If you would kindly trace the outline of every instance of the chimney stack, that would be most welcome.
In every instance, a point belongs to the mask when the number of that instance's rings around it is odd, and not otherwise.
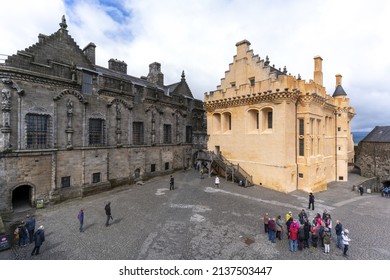
[[[87,57],[94,66],[96,62],[95,59],[95,52],[96,46],[95,44],[91,42],[83,49],[83,52]]]
[[[149,65],[149,73],[147,77],[147,79],[148,81],[156,84],[162,86],[164,85],[164,76],[162,72],[161,71],[161,64],[157,62],[155,62]]]
[[[112,70],[126,74],[127,74],[127,65],[124,61],[120,61],[116,59],[111,58],[108,62],[109,69]]]
[[[323,81],[322,64],[322,59],[320,56],[316,56],[315,58],[314,56],[314,82],[317,84],[322,86],[323,85]]]
[[[335,75],[336,79],[336,83],[335,87],[337,87],[337,86],[342,84],[342,75],[341,74],[337,74]]]

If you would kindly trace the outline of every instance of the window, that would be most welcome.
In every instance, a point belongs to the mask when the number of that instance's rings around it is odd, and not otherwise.
[[[172,128],[170,124],[164,124],[163,129],[164,130],[163,133],[163,143],[166,144],[171,144],[172,142]]]
[[[267,127],[268,129],[272,129],[272,124],[273,118],[272,111],[268,111],[270,112],[267,112]]]
[[[99,172],[97,173],[93,173],[92,176],[92,183],[97,183],[101,182],[101,173]]]
[[[299,140],[299,156],[304,156],[304,140],[305,139],[301,138]]]
[[[339,176],[339,180],[341,181],[345,180],[343,178],[343,176]]]
[[[89,145],[94,146],[103,145],[104,143],[104,120],[100,119],[89,119]]]
[[[133,122],[133,144],[136,145],[140,145],[144,144],[144,131],[143,122]]]
[[[303,119],[299,119],[299,136],[304,136],[304,121]]]
[[[229,131],[232,129],[232,122],[231,113],[224,113],[223,116],[223,128],[224,132]]]
[[[70,176],[65,176],[67,177],[61,177],[61,188],[71,187],[70,186]]]
[[[250,78],[249,81],[250,81],[250,85],[252,88],[255,84],[255,79],[254,78]]]
[[[151,164],[151,172],[155,172],[156,170],[156,164]]]
[[[231,82],[231,86],[232,88],[236,86],[236,83],[235,82]]]
[[[192,126],[186,126],[186,143],[192,143],[193,140],[191,139],[193,138],[192,133]]]
[[[221,114],[215,113],[217,114],[213,114],[213,132],[216,133],[220,133],[221,129]]]
[[[39,149],[40,148],[49,148],[48,138],[49,134],[48,135],[49,123],[49,115],[28,114],[26,115],[27,137],[27,148]]]
[[[170,167],[168,166],[170,165],[169,162],[166,162],[165,165],[165,170],[169,170]]]
[[[342,131],[341,130],[341,127],[338,127],[338,132]]]
[[[259,117],[259,111],[253,109],[248,111],[248,132],[251,133],[256,133],[256,131],[260,128]]]
[[[299,173],[298,176],[299,178],[303,178],[304,177],[303,173]]]
[[[83,71],[82,84],[82,93],[85,94],[92,94],[92,75],[88,73],[84,72]]]
[[[263,130],[272,129],[273,127],[273,112],[271,108],[267,108],[262,110],[263,112],[262,117],[263,115]]]

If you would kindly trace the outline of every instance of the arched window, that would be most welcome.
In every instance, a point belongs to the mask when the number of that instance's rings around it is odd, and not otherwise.
[[[232,130],[232,119],[231,115],[232,116],[230,112],[225,112],[227,113],[223,113],[223,124],[222,128],[224,132],[227,132]]]
[[[262,130],[264,131],[273,129],[273,112],[272,108],[266,108],[262,110],[262,119],[263,121],[262,126]]]
[[[248,111],[248,119],[247,117],[248,132],[251,133],[258,131],[260,128],[260,116],[259,111],[255,109],[252,109]]]
[[[213,113],[212,121],[212,125],[213,133],[220,133],[221,131],[221,115],[218,113],[214,114]]]

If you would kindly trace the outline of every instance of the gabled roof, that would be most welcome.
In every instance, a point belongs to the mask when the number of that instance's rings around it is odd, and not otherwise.
[[[332,96],[334,97],[343,96],[347,96],[346,92],[344,90],[341,85],[337,85],[337,86]]]
[[[390,143],[390,126],[377,126],[360,142],[377,142]]]
[[[183,70],[180,82],[172,84],[168,86],[170,91],[172,94],[173,95],[180,95],[189,98],[193,99],[193,96],[191,91],[185,79],[185,75]]]
[[[94,66],[75,41],[68,33],[66,22],[64,16],[60,24],[61,28],[56,32],[48,36],[41,34],[39,36],[39,42],[29,47],[22,51],[18,51],[16,55],[9,56],[5,63],[10,66],[17,66],[24,65],[27,67],[35,67],[30,64],[41,65],[45,65],[50,66],[51,62],[55,62],[70,65],[74,64],[80,67],[93,70]]]

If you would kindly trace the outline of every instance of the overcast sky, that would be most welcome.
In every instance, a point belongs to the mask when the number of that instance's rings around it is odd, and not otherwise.
[[[338,0],[299,0],[138,0],[0,0],[2,11],[0,19],[0,54],[13,54],[37,42],[39,33],[50,35],[58,30],[62,15],[66,16],[69,33],[82,49],[90,42],[96,43],[96,64],[107,67],[109,58],[124,60],[128,66],[128,74],[138,77],[148,75],[149,64],[156,61],[161,63],[166,85],[179,82],[182,69],[195,98],[204,100],[204,93],[215,90],[236,53],[235,44],[244,39],[250,41],[252,50],[262,58],[268,55],[272,64],[279,68],[286,66],[289,73],[296,76],[300,74],[303,80],[313,79],[314,64],[313,57],[319,55],[323,58],[323,68],[324,84],[329,95],[334,93],[336,73],[344,76],[342,85],[356,111],[352,124],[352,131],[370,130],[377,125],[390,125],[390,89],[387,84],[390,79],[390,1]]]

